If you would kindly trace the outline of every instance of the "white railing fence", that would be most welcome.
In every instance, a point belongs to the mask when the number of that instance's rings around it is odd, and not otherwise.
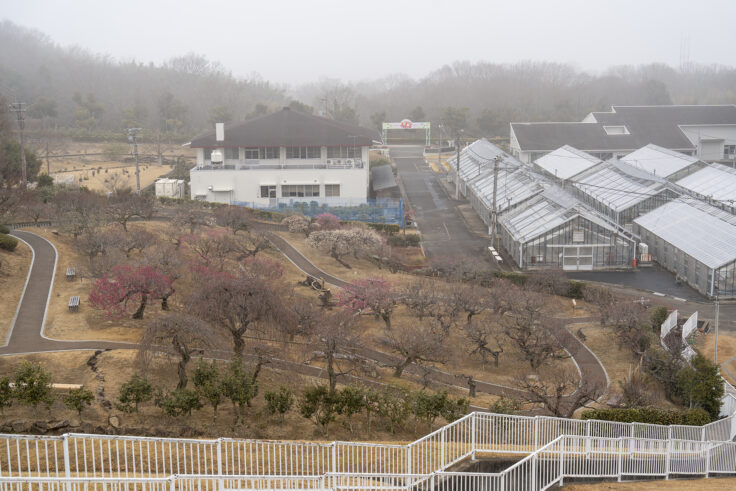
[[[542,416],[531,417],[482,413],[471,413],[407,445],[345,442],[318,443],[312,442],[221,439],[209,440],[76,434],[54,436],[0,435],[0,491],[18,487],[48,489],[64,487],[65,491],[74,491],[78,488],[150,489],[231,489],[424,489],[451,483],[450,489],[471,489],[480,482],[489,489],[534,489],[542,489],[567,477],[667,476],[671,474],[689,474],[736,473],[736,450],[732,441],[736,431],[736,419],[732,416],[701,427],[567,419]],[[486,454],[525,455],[522,460],[499,474],[449,472],[454,464]]]

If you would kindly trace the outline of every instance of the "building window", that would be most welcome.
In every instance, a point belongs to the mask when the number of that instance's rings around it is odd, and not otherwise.
[[[339,197],[340,195],[340,185],[338,184],[325,184],[325,197]]]
[[[245,154],[245,158],[250,160],[263,159],[279,159],[279,147],[244,147]]]
[[[203,149],[203,155],[204,155],[203,159],[206,161],[211,160],[212,149],[208,148],[204,148],[206,149]]]
[[[320,195],[319,185],[281,185],[281,193],[282,197],[319,197]]]
[[[337,147],[327,147],[327,158],[351,158],[360,159],[362,155],[362,148],[358,146],[341,146]]]
[[[736,159],[736,145],[724,145],[724,159]]]
[[[263,185],[261,186],[260,187],[260,197],[263,198],[277,198],[276,187],[275,185]]]
[[[317,159],[321,157],[321,152],[320,147],[308,146],[309,147],[286,147],[286,159]]]
[[[226,161],[227,160],[238,160],[239,158],[239,149],[237,148],[224,148],[225,152],[224,152]]]

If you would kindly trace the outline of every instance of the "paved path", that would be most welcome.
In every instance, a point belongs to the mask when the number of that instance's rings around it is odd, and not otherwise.
[[[59,341],[44,337],[43,330],[48,300],[53,283],[57,252],[51,243],[41,236],[25,231],[13,231],[14,235],[29,245],[33,251],[32,269],[11,330],[8,344],[0,349],[0,355],[61,351],[68,350],[136,349],[137,344],[100,341]],[[561,344],[572,356],[588,383],[607,388],[608,382],[606,372],[595,356],[564,327],[558,327],[553,332]],[[267,232],[269,238],[277,249],[304,272],[318,278],[324,278],[325,282],[340,288],[349,287],[349,283],[326,273],[318,268],[282,237],[272,232]],[[277,359],[272,361],[271,367],[287,371],[292,371],[304,375],[318,377],[326,377],[322,368]],[[522,393],[518,389],[476,380],[477,391],[487,393],[512,397],[517,397]],[[465,379],[436,369],[431,369],[429,379],[438,384],[460,387],[465,387]],[[397,358],[389,354],[362,347],[353,354],[387,365],[395,364]],[[415,376],[425,375],[418,366],[407,367],[407,372]],[[383,385],[378,382],[360,379],[374,385]],[[358,379],[347,375],[343,380]],[[575,323],[587,319],[575,319]]]

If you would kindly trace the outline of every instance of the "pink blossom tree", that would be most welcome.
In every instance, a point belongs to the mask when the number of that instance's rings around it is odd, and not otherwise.
[[[319,227],[319,230],[337,230],[341,228],[340,219],[336,216],[328,212],[326,212],[321,214],[316,217],[316,222]]]
[[[385,323],[387,329],[391,330],[391,316],[395,307],[399,303],[398,292],[391,283],[381,278],[374,277],[355,281],[350,288],[343,290],[338,297],[338,304],[354,312],[363,312],[369,309],[376,319],[381,318]]]
[[[137,309],[133,314],[133,319],[142,319],[145,308],[149,300],[160,299],[168,296],[172,290],[172,280],[159,269],[152,266],[145,265],[141,266],[116,266],[111,273],[96,281],[88,300],[92,306],[106,311],[109,316],[122,316],[126,314],[130,305],[138,305]]]

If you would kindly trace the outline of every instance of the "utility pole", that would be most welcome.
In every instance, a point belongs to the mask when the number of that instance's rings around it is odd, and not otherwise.
[[[47,175],[51,176],[50,175],[50,169],[49,150],[49,144],[47,140],[45,145],[46,149],[46,155],[47,171]]]
[[[719,298],[718,293],[716,293],[715,306],[715,338],[714,343],[715,341],[714,356],[714,364],[718,366],[718,361],[717,357],[718,353],[718,341],[719,319]]]
[[[441,128],[442,128],[441,124],[438,124],[438,132],[437,130],[438,138],[438,161],[437,163],[438,167],[438,171],[440,171],[442,167],[441,158],[441,149],[442,149],[441,145],[442,141],[441,136]]]
[[[26,159],[24,147],[24,142],[25,110],[26,103],[22,102],[10,103],[9,106],[10,110],[16,113],[17,122],[19,127],[21,164],[21,188],[25,189],[27,184],[27,172]]]
[[[140,194],[141,190],[140,181],[139,160],[137,142],[137,133],[143,129],[141,128],[127,128],[128,137],[128,141],[133,144],[134,148],[134,152],[136,168],[136,183],[137,193]]]
[[[493,186],[492,209],[492,242],[494,247],[498,249],[497,221],[498,214],[497,209],[497,192],[498,176],[499,164],[500,156],[497,155],[494,159],[494,179]]]
[[[459,201],[460,179],[459,171],[460,163],[460,131],[456,131],[456,142],[455,140],[456,147],[456,184],[455,199]]]

